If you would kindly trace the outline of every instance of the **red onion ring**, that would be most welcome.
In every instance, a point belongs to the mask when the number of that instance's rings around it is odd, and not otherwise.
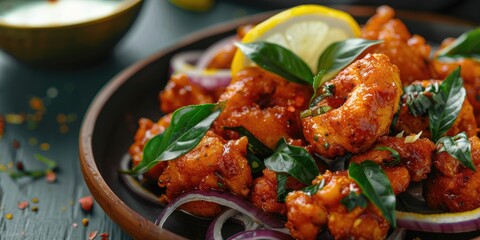
[[[291,236],[285,233],[273,230],[270,230],[263,229],[259,230],[253,230],[241,232],[234,235],[227,239],[230,240],[258,240],[263,239],[278,240],[282,240],[293,239]]]
[[[208,64],[212,61],[216,54],[224,47],[228,45],[232,45],[236,41],[240,41],[240,39],[238,39],[236,35],[234,35],[222,39],[213,44],[205,50],[205,51],[202,55],[198,60],[196,67],[199,69],[207,69]]]

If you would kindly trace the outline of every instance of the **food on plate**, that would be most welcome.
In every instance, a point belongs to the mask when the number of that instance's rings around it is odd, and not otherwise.
[[[143,175],[163,189],[159,200],[168,205],[156,221],[161,228],[169,215],[178,207],[200,217],[215,217],[208,230],[207,239],[221,238],[223,225],[230,217],[240,221],[245,230],[231,237],[237,239],[248,237],[282,239],[290,236],[297,239],[315,239],[324,237],[338,239],[385,239],[393,227],[408,227],[403,220],[397,223],[396,210],[413,211],[397,204],[397,200],[411,195],[411,188],[423,185],[423,196],[415,195],[418,201],[425,199],[430,209],[448,212],[461,212],[480,208],[480,179],[475,169],[480,165],[480,141],[478,137],[478,90],[480,75],[477,66],[479,27],[446,44],[431,58],[430,47],[422,36],[411,34],[401,20],[394,18],[394,10],[386,6],[380,7],[362,29],[347,13],[317,5],[305,5],[286,10],[255,26],[246,26],[239,29],[236,35],[220,40],[205,51],[180,53],[172,58],[173,73],[165,88],[160,94],[161,109],[166,115],[156,122],[142,118],[130,150],[133,168],[130,173]]]

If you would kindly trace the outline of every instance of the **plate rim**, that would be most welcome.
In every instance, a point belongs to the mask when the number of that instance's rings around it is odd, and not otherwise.
[[[152,239],[163,237],[170,239],[186,239],[170,231],[158,228],[155,224],[132,209],[117,196],[104,180],[95,162],[93,154],[92,138],[97,119],[105,105],[113,94],[126,82],[139,71],[164,56],[179,49],[213,35],[218,35],[233,30],[242,25],[252,23],[259,22],[280,11],[275,9],[273,11],[263,12],[216,24],[206,28],[201,29],[184,37],[174,44],[162,49],[151,55],[131,65],[109,80],[105,86],[100,89],[90,103],[84,116],[80,130],[79,139],[79,148],[80,162],[82,174],[87,186],[95,199],[100,206],[110,218],[131,236],[137,239]],[[463,25],[466,27],[473,27],[474,25],[467,21],[460,19],[437,14],[396,10],[396,17],[400,19],[413,19],[419,21],[440,23],[438,22],[443,22],[451,24]],[[375,13],[376,7],[335,5],[331,7],[345,11],[356,17],[366,17],[371,16]]]

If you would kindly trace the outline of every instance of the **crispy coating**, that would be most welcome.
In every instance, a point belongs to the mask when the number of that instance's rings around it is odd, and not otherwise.
[[[277,182],[276,173],[268,169],[263,169],[263,176],[256,178],[253,184],[250,200],[254,205],[266,212],[273,213],[277,213],[282,215],[286,215],[286,207],[284,203],[277,201]],[[291,177],[287,177],[286,189],[290,189],[297,190],[305,187],[305,185]]]
[[[247,144],[247,139],[243,137],[237,140],[226,141],[214,133],[209,131],[194,149],[182,156],[174,160],[168,161],[168,165],[158,180],[159,187],[166,187],[166,191],[161,200],[169,202],[183,193],[198,189],[203,190],[214,189],[230,191],[238,196],[246,198],[248,196],[252,182],[251,172],[245,157]],[[182,206],[182,208],[195,215],[206,217],[211,217],[217,214],[221,211],[221,207],[214,203],[198,202],[191,202]]]
[[[389,147],[395,150],[399,153],[401,160],[398,165],[406,168],[412,181],[417,182],[426,179],[428,174],[431,170],[433,154],[435,147],[434,143],[425,138],[421,138],[412,143],[405,143],[405,137],[398,138],[396,137],[383,136],[378,139],[373,148],[361,154],[352,157],[351,162],[359,163],[368,160],[372,160],[378,164],[382,164],[386,162],[390,162],[395,160],[391,152],[387,150],[376,150],[375,148],[380,146]],[[398,182],[402,182],[402,180],[398,180]],[[409,182],[405,184],[408,186]]]
[[[158,122],[155,123],[149,119],[145,118],[141,118],[138,123],[139,123],[139,128],[138,128],[134,138],[134,142],[129,148],[129,154],[131,155],[133,166],[137,166],[143,158],[143,149],[146,142],[155,136],[163,132],[170,125],[171,115],[172,114],[168,114],[159,119]],[[148,179],[156,181],[160,175],[163,171],[167,164],[166,162],[160,162],[147,172],[143,175]]]
[[[480,173],[472,171],[460,163],[446,152],[441,152],[434,157],[434,164],[435,168],[432,175],[428,178],[424,185],[423,191],[423,195],[429,207],[433,209],[441,209],[453,212],[460,212],[472,210],[480,207]],[[477,135],[469,138],[471,146],[472,161],[478,170],[480,167],[480,141]]]
[[[208,65],[207,68],[212,69],[230,69],[233,58],[237,49],[237,48],[234,44],[234,42],[230,42],[230,43],[223,46],[219,49],[218,50]],[[241,40],[248,31],[252,28],[253,28],[253,25],[243,25],[245,26],[241,26],[237,29],[237,33],[235,39],[237,41],[241,41]]]
[[[365,52],[370,53],[382,53],[388,56],[391,62],[399,68],[400,72],[400,78],[403,84],[407,85],[415,80],[424,79],[428,79],[432,76],[429,61],[431,48],[426,42],[424,38],[418,35],[411,35],[407,28],[401,20],[394,18],[395,13],[393,9],[387,6],[380,6],[377,10],[376,14],[372,16],[362,29],[362,38],[373,40],[383,40],[383,43],[370,48]]]
[[[323,229],[327,225],[329,231],[335,239],[385,239],[389,228],[389,222],[384,218],[379,209],[369,202],[366,208],[362,208],[358,206],[349,212],[345,206],[339,202],[344,198],[352,191],[357,193],[361,193],[360,189],[353,179],[349,178],[347,171],[332,172],[328,171],[323,175],[319,176],[312,182],[317,185],[320,181],[325,180],[325,186],[311,197],[302,191],[295,191],[288,194],[286,199],[287,213],[288,220],[285,226],[289,229],[292,236],[297,239],[316,239],[318,235]]]
[[[405,96],[404,96],[401,103],[400,112],[398,120],[395,126],[395,131],[399,132],[404,131],[406,135],[412,134],[416,134],[422,131],[422,137],[427,138],[431,138],[431,133],[429,129],[429,120],[428,115],[414,117],[410,112],[405,102]],[[472,136],[476,135],[477,129],[475,117],[473,112],[473,108],[468,99],[465,99],[460,112],[456,120],[452,126],[447,132],[446,135],[453,136],[461,132],[465,132],[468,136]],[[416,81],[411,84],[420,84],[426,87],[431,84],[435,83],[439,84],[442,83],[438,80],[425,80],[421,81]]]
[[[302,118],[304,136],[318,154],[327,157],[341,156],[348,152],[356,153],[367,150],[379,137],[387,133],[393,117],[398,108],[402,90],[397,68],[389,61],[388,57],[382,54],[370,54],[362,59],[356,61],[342,71],[328,83],[334,85],[334,95],[326,99],[346,99],[344,103],[339,107],[323,114],[311,117]]]
[[[480,63],[471,59],[459,59],[453,62],[440,61],[435,57],[433,61],[433,66],[439,78],[444,79],[453,71],[459,66],[461,67],[461,76],[464,81],[464,86],[467,93],[467,97],[469,101],[473,107],[478,127],[480,127]],[[451,44],[455,40],[452,38],[448,38],[443,41],[441,45],[441,49]]]
[[[215,122],[214,127],[215,132],[227,139],[236,139],[238,136],[235,132],[223,129],[226,127],[235,127],[242,126],[258,138],[263,143],[267,146],[273,149],[278,141],[283,137],[287,138],[298,138],[301,136],[299,115],[300,111],[306,108],[311,94],[310,86],[302,85],[286,81],[278,76],[267,72],[259,68],[248,68],[238,73],[232,80],[232,82],[221,96],[219,101],[226,101],[226,106],[224,110]]]
[[[159,96],[161,107],[162,112],[166,113],[170,113],[181,107],[189,105],[193,105],[207,103],[212,103],[216,100],[212,94],[204,90],[204,89],[190,81],[188,76],[184,74],[176,74],[172,75],[165,88],[165,89],[160,92]]]

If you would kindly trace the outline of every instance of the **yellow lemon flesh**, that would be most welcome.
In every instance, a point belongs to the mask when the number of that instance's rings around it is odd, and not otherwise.
[[[275,15],[254,27],[244,37],[241,43],[246,43],[262,41],[278,44],[290,50],[307,63],[313,73],[317,73],[317,61],[324,49],[334,42],[356,37],[360,37],[360,27],[351,15],[345,12],[338,10],[318,5],[303,5],[291,8]],[[255,65],[238,49],[231,64],[232,76],[244,68]]]

